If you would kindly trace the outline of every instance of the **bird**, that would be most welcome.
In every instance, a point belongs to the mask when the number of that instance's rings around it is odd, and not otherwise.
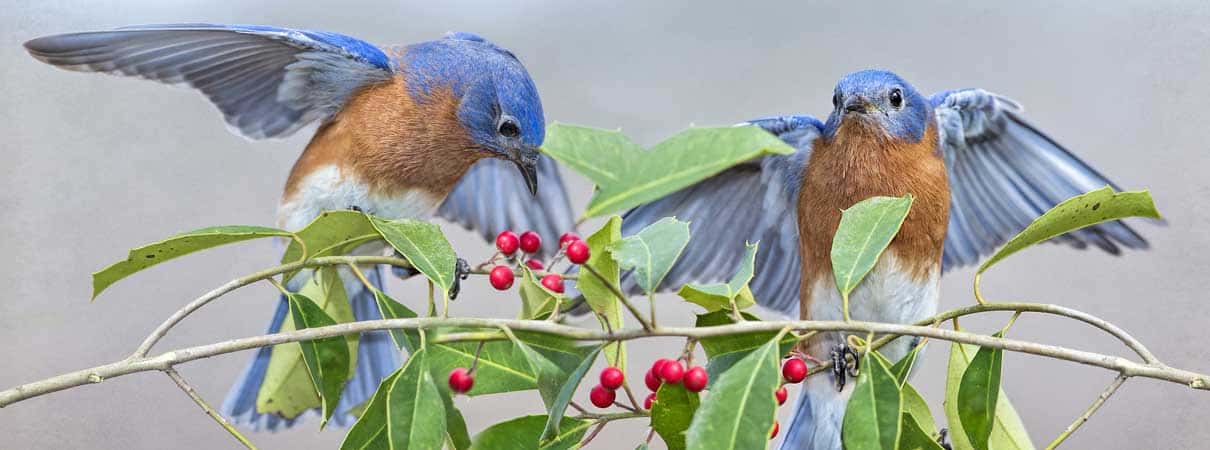
[[[796,149],[792,154],[766,156],[745,162],[667,196],[628,211],[623,216],[622,234],[626,237],[667,216],[689,221],[692,239],[659,288],[668,291],[689,282],[726,281],[738,265],[746,242],[760,242],[751,289],[758,303],[775,312],[808,320],[843,320],[842,300],[835,286],[830,259],[832,241],[843,210],[871,196],[913,196],[913,202],[898,234],[850,299],[852,320],[909,324],[936,314],[942,273],[976,263],[1054,205],[1074,195],[1115,184],[1026,120],[1021,105],[1007,97],[977,88],[949,90],[926,97],[894,72],[871,69],[844,75],[833,90],[831,112],[824,121],[808,115],[773,116],[741,123],[761,127]],[[852,385],[844,386],[856,360],[805,381],[782,449],[841,449],[841,424]],[[1052,240],[1080,249],[1094,247],[1116,256],[1123,249],[1147,249],[1149,243],[1127,224],[1113,220],[1065,234]],[[797,349],[812,359],[842,361],[851,352],[841,332],[814,334]],[[904,357],[920,340],[902,336],[879,351],[892,362]],[[621,288],[636,293],[635,280],[627,273]]]
[[[542,105],[534,81],[515,54],[473,33],[451,32],[441,38],[407,45],[380,47],[343,34],[269,26],[186,23],[130,26],[113,30],[52,35],[29,40],[24,46],[35,59],[63,69],[129,76],[195,88],[218,108],[232,132],[253,140],[283,138],[317,122],[315,133],[291,169],[277,208],[277,226],[298,231],[325,211],[351,209],[391,219],[426,219],[435,215],[476,231],[489,240],[505,229],[531,229],[548,236],[575,229],[569,203],[556,163],[538,151],[546,133]],[[382,379],[399,367],[401,356],[385,332],[361,334],[355,370],[329,423],[346,426],[356,419],[349,411],[369,399]],[[253,429],[275,430],[292,426],[306,414],[258,409],[257,400],[274,348],[259,349],[225,399],[220,411],[234,422]],[[339,271],[355,320],[381,319],[373,294],[348,269]],[[281,329],[289,308],[283,294],[267,331],[271,333]],[[382,268],[366,267],[367,278],[378,290],[383,286]],[[380,242],[354,249],[355,254],[383,254],[388,248]],[[308,277],[299,275],[287,285],[296,290]],[[553,241],[542,250],[554,252]]]

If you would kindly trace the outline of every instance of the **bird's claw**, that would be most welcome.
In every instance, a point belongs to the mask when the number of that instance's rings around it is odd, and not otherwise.
[[[470,265],[465,259],[457,258],[455,269],[454,281],[449,293],[451,300],[456,299],[460,291],[461,281],[467,279],[471,271]]]
[[[859,356],[856,350],[846,344],[837,345],[831,352],[832,364],[832,371],[838,390],[842,392],[848,377],[857,377],[860,367]]]
[[[948,439],[948,428],[941,428],[937,439],[937,443],[946,450],[952,450],[952,446]]]

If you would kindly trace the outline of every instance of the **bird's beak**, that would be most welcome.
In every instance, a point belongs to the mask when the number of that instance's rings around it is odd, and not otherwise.
[[[846,113],[857,112],[855,113],[865,114],[871,111],[874,107],[867,99],[859,95],[852,95],[844,101],[844,110]]]
[[[527,147],[522,147],[515,151],[512,160],[517,167],[521,174],[531,195],[537,196],[537,163],[540,155],[537,148]]]

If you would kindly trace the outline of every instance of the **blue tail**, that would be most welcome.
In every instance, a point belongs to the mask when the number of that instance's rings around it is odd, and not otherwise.
[[[347,412],[372,396],[381,380],[391,373],[401,365],[400,354],[388,332],[376,331],[361,334],[354,377],[347,383],[337,408],[329,423],[344,426],[352,425],[357,419]],[[272,347],[265,347],[260,349],[229,392],[221,408],[221,413],[235,423],[252,429],[273,431],[290,427],[304,417],[318,411],[313,410],[292,419],[287,419],[275,414],[263,414],[256,411],[256,400],[270,360]],[[350,296],[351,309],[356,320],[372,320],[381,318],[374,295],[359,284],[347,283],[345,287]],[[268,333],[278,332],[288,312],[288,305],[283,295],[268,329]],[[367,278],[376,288],[383,288],[380,268],[366,271]]]
[[[848,395],[842,395],[836,391],[834,381],[830,374],[809,377],[803,384],[793,418],[781,446],[781,450],[840,450],[842,446],[840,433]]]

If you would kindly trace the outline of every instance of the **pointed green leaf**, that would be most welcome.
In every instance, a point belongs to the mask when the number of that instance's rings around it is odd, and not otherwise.
[[[699,406],[699,394],[690,392],[681,384],[675,384],[663,383],[657,392],[657,399],[653,403],[651,411],[651,422],[652,426],[664,441],[669,450],[682,450],[686,448],[685,433],[689,428],[694,414]]]
[[[1159,219],[1160,215],[1153,202],[1148,190],[1116,193],[1108,185],[1106,187],[1073,197],[1061,202],[1036,219],[1023,230],[1011,239],[991,257],[979,267],[977,273],[981,273],[1004,258],[1025,248],[1074,230],[1104,222],[1129,217],[1143,217]]]
[[[769,393],[776,391],[781,379],[778,367],[779,355],[779,341],[775,337],[737,362],[716,381],[695,415],[686,434],[687,449],[752,448],[766,448],[777,406],[774,396]]]
[[[373,292],[381,315],[385,319],[399,319],[416,318],[418,314],[404,305],[396,301],[380,290],[374,288]],[[393,340],[399,349],[407,349],[409,353],[419,346],[419,333],[415,330],[394,329],[389,331]]]
[[[898,232],[904,220],[907,216],[913,200],[909,194],[902,197],[873,197],[862,201],[843,211],[842,216],[831,246],[831,259],[836,285],[844,297],[848,295],[875,265],[879,257]]]
[[[283,264],[317,257],[347,254],[359,245],[375,239],[381,239],[380,235],[370,222],[368,216],[360,212],[345,210],[332,210],[323,212],[302,229],[296,231],[297,239],[290,242],[281,260]],[[298,271],[284,273],[282,280],[290,280]]]
[[[959,416],[964,431],[971,444],[978,449],[988,448],[988,442],[995,419],[996,407],[1000,386],[1003,350],[994,348],[980,347],[962,375],[958,390],[957,401]]]
[[[518,290],[522,300],[522,308],[519,319],[542,319],[548,317],[552,312],[561,295],[549,290],[542,286],[538,277],[527,267],[521,266],[520,286]]]
[[[133,274],[168,260],[194,252],[219,246],[254,239],[269,237],[290,237],[294,235],[290,232],[273,228],[253,226],[220,226],[201,229],[180,234],[165,240],[129,250],[128,259],[113,264],[92,274],[93,286],[92,300],[96,298],[101,292],[116,282]]]
[[[539,440],[545,428],[548,416],[542,415],[531,415],[516,418],[490,426],[475,436],[470,447],[473,450],[562,450],[578,448],[579,442],[594,422],[566,417],[562,418],[559,428],[561,433],[553,439],[539,445]]]
[[[949,359],[944,407],[951,441],[954,449],[966,449],[973,448],[962,425],[959,412],[959,391],[962,377],[976,352],[978,346],[951,344]],[[1034,450],[1033,444],[1020,418],[1005,393],[1000,388],[996,408],[995,422],[992,428],[989,444],[993,450]]]
[[[943,447],[932,437],[931,432],[921,428],[919,423],[905,413],[900,419],[902,432],[897,447],[898,450],[943,450]]]
[[[387,411],[387,393],[401,372],[402,368],[397,370],[383,380],[367,403],[366,407],[355,424],[350,428],[341,446],[341,450],[388,449],[390,444],[388,440],[386,431]]]
[[[622,308],[618,299],[608,287],[606,283],[616,286],[620,284],[619,267],[608,248],[621,239],[621,217],[614,215],[601,228],[586,239],[590,249],[590,259],[583,265],[592,267],[607,280],[602,281],[587,270],[581,270],[575,286],[584,297],[589,306],[597,315],[603,329],[621,330],[624,325]],[[607,360],[622,370],[626,368],[625,344],[620,341],[608,344],[605,350]]]
[[[842,428],[842,438],[845,448],[851,450],[894,450],[899,439],[900,425],[901,395],[897,381],[883,358],[872,356],[878,354],[868,351],[862,359],[860,373],[846,408]]]
[[[676,262],[690,239],[688,222],[679,221],[674,217],[666,217],[646,227],[637,233],[611,245],[610,252],[621,268],[634,270],[634,276],[638,284],[648,294],[653,293]]]
[[[548,410],[554,406],[557,398],[567,376],[567,373],[563,371],[550,360],[519,339],[513,338],[512,341],[525,357],[536,380],[536,385],[544,404]]]
[[[936,427],[936,422],[926,401],[912,385],[904,383],[901,387],[902,411],[905,416],[910,416],[917,424],[920,429],[926,431],[931,436]]]
[[[759,243],[747,243],[745,253],[741,260],[741,264],[737,271],[727,283],[719,283],[706,285],[686,284],[679,290],[678,295],[688,301],[704,307],[709,311],[716,311],[724,308],[730,309],[731,299],[735,299],[737,308],[744,309],[756,304],[751,294],[748,285],[755,272],[755,258]]]
[[[321,429],[334,412],[344,387],[345,382],[349,378],[351,365],[349,348],[345,337],[338,336],[299,342],[302,357],[313,385],[321,400]],[[301,329],[336,325],[335,321],[310,299],[300,294],[290,293],[288,297],[290,313],[293,322]]]
[[[387,392],[386,419],[386,430],[391,449],[439,449],[445,441],[446,427],[445,411],[434,411],[435,408],[444,408],[441,395],[428,368],[426,349],[421,349],[411,354]]]
[[[729,368],[752,351],[759,348],[775,336],[777,332],[753,332],[726,336],[702,338],[699,342],[707,356],[708,360],[706,368],[709,375],[709,379],[712,384]],[[697,328],[725,325],[735,323],[729,311],[722,310],[697,315],[695,324]],[[786,334],[779,345],[778,354],[783,355],[790,351],[797,340],[790,334]],[[742,317],[748,321],[759,321],[758,316],[745,312],[741,312]]]
[[[625,210],[660,198],[714,175],[736,164],[767,154],[790,154],[795,150],[773,135],[756,126],[705,128],[690,128],[658,144],[647,152],[618,132],[555,123],[548,127],[543,152],[590,179],[597,187],[585,213],[588,218]]]
[[[592,366],[603,346],[597,346],[592,348],[583,360],[566,378],[559,390],[552,404],[548,409],[548,420],[542,436],[542,441],[547,441],[556,437],[559,433],[558,426],[562,421],[566,409],[586,373]]]
[[[909,376],[920,351],[923,345],[916,345],[911,351],[892,366],[891,371],[895,376],[898,382],[901,386],[905,384]]]
[[[406,258],[411,265],[447,293],[453,284],[456,261],[455,253],[438,226],[430,223],[413,220],[388,220],[371,216],[371,222],[374,227],[392,247]]]
[[[526,352],[507,339],[484,342],[476,372],[476,382],[467,395],[474,396],[538,388],[538,378],[532,368]],[[518,338],[528,344],[530,348],[550,361],[563,373],[568,373],[577,367],[590,349],[576,346],[573,342],[557,336],[517,332]],[[429,364],[435,374],[445,374],[457,367],[469,368],[473,362],[478,343],[472,342],[459,342],[444,344],[429,344]]]

